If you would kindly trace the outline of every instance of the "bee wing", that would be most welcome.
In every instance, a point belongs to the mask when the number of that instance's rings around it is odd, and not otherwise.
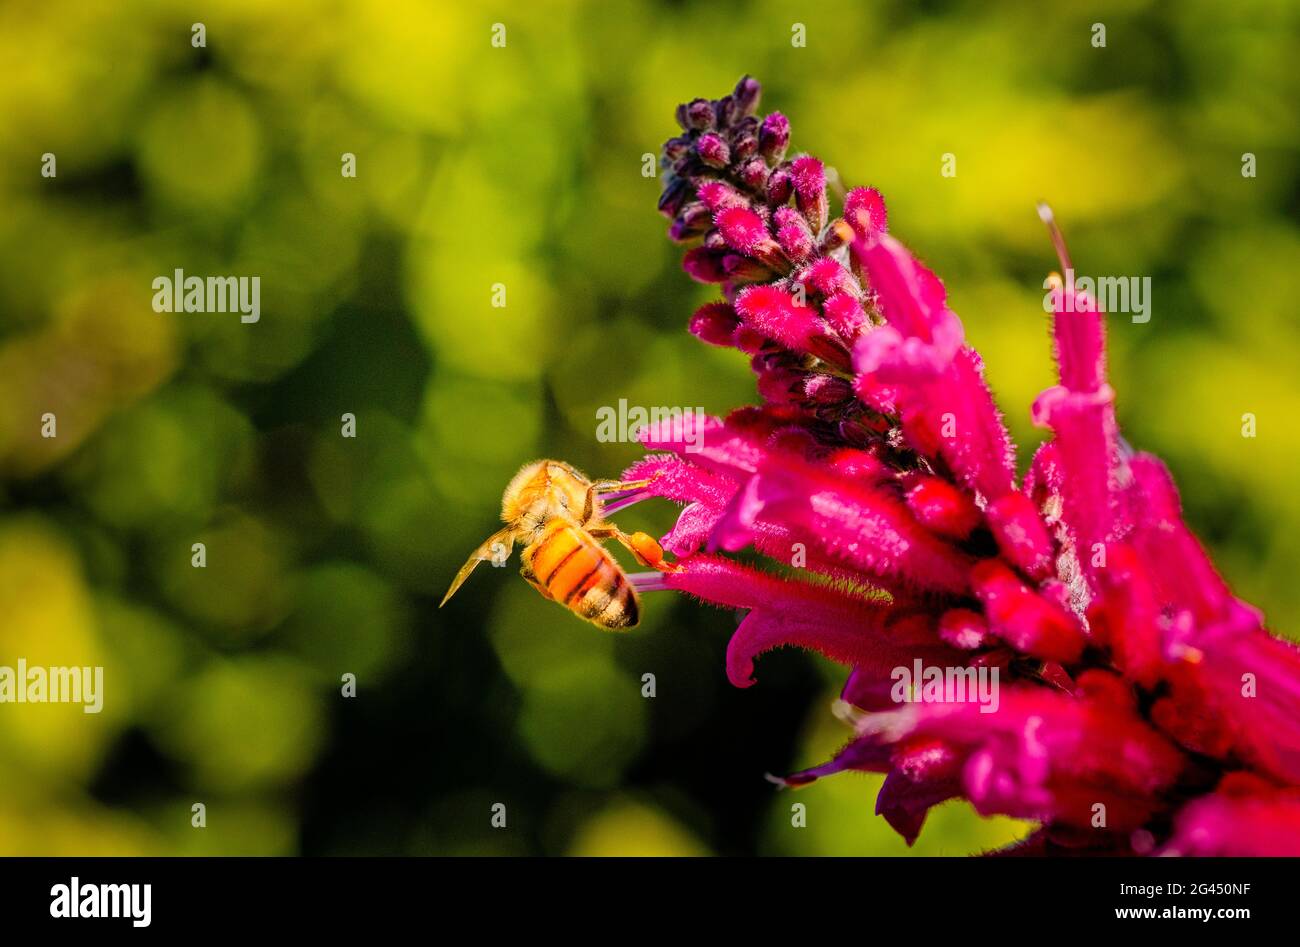
[[[481,561],[490,561],[498,558],[502,561],[511,554],[515,538],[513,527],[506,527],[491,536],[473,552],[457,574],[439,607],[445,604],[455,593]],[[504,553],[497,551],[504,546]]]

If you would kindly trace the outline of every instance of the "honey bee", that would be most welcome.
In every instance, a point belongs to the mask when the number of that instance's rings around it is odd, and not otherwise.
[[[488,538],[470,557],[458,572],[440,606],[448,601],[481,561],[489,560],[501,565],[517,541],[523,544],[520,574],[546,598],[559,602],[581,617],[609,630],[633,627],[639,622],[640,601],[627,575],[601,543],[615,538],[643,565],[668,573],[680,568],[664,560],[661,545],[642,531],[628,534],[603,518],[601,495],[646,487],[650,480],[622,482],[607,480],[591,480],[566,462],[541,460],[526,464],[510,482],[503,493],[501,517],[506,526]]]

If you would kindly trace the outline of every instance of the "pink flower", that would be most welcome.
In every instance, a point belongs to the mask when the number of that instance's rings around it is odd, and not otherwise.
[[[633,577],[643,590],[670,589],[747,613],[731,641],[726,672],[736,686],[750,687],[756,656],[789,643],[820,652],[850,668],[842,696],[857,731],[835,760],[785,779],[793,787],[847,768],[887,773],[876,809],[911,843],[933,804],[965,798],[980,812],[1036,820],[1042,827],[1016,853],[1300,854],[1300,650],[1268,634],[1259,612],[1234,597],[1184,522],[1172,478],[1156,458],[1133,452],[1119,437],[1105,362],[1104,315],[1090,296],[1056,291],[1052,335],[1060,382],[1037,398],[1032,417],[1053,434],[1017,485],[1014,448],[941,281],[889,233],[884,199],[871,187],[849,190],[840,217],[832,216],[825,165],[809,155],[786,158],[791,126],[780,113],[757,118],[759,84],[747,77],[721,101],[696,100],[677,109],[683,132],[664,146],[664,211],[674,240],[699,241],[683,262],[692,278],[720,285],[723,298],[692,315],[689,329],[710,344],[736,347],[750,357],[763,403],[718,419],[693,416],[641,432],[650,455],[626,474],[650,484],[606,508],[660,495],[685,506],[663,544],[679,557],[682,572]],[[725,555],[749,546],[773,562],[769,570],[741,564]],[[1049,210],[1040,207],[1064,269],[1072,265]],[[943,688],[991,679],[997,694]]]

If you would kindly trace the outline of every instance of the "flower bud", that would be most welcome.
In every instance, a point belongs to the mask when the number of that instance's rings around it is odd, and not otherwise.
[[[737,84],[731,96],[735,106],[735,113],[738,118],[753,115],[757,108],[761,97],[761,84],[751,76],[745,75]]]
[[[768,115],[762,122],[759,138],[759,146],[761,154],[771,165],[777,165],[783,160],[790,140],[790,125],[788,120],[782,113],[775,112]]]
[[[685,106],[686,128],[703,131],[707,131],[715,128],[715,112],[713,104],[709,100],[698,98]]]
[[[701,136],[696,143],[696,151],[701,161],[711,167],[719,169],[725,168],[729,164],[730,158],[730,151],[726,143],[716,134],[710,133]]]
[[[778,168],[769,176],[767,184],[767,204],[774,206],[786,205],[795,187],[788,167],[783,166]]]

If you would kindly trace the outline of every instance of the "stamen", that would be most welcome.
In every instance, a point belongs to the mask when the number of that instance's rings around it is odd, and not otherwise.
[[[638,593],[672,590],[666,580],[666,574],[656,571],[629,573],[627,577]]]
[[[1063,235],[1055,221],[1054,215],[1049,205],[1044,202],[1038,202],[1037,208],[1040,218],[1046,226],[1063,269],[1068,272],[1073,269],[1068,250]]]
[[[625,492],[608,494],[601,498],[601,508],[604,514],[612,514],[650,497],[650,495],[643,488]]]

